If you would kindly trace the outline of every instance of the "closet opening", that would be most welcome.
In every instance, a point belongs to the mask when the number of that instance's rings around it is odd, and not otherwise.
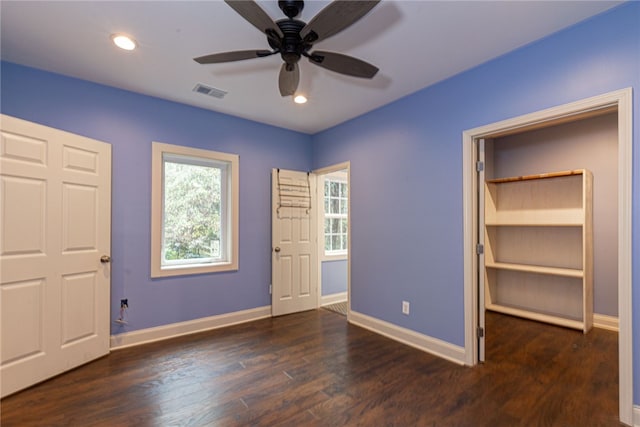
[[[464,132],[465,254],[465,344],[467,364],[473,365],[486,359],[486,363],[524,363],[533,368],[560,362],[561,367],[579,366],[583,372],[600,375],[611,402],[619,407],[620,422],[631,424],[632,414],[631,305],[631,90],[622,90]],[[560,384],[550,379],[562,372],[537,377],[538,381],[557,388]],[[580,386],[574,385],[563,393],[578,393]]]

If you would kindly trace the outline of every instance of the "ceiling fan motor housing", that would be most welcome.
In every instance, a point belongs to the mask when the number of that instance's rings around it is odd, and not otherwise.
[[[279,49],[282,59],[288,64],[294,64],[299,61],[303,53],[309,50],[313,45],[304,42],[300,36],[300,31],[307,25],[303,21],[292,19],[284,19],[276,22],[284,36],[279,47],[276,42],[270,38],[268,39],[270,46],[274,49]]]

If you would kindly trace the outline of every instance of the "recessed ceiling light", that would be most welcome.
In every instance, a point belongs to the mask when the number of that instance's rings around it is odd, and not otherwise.
[[[298,104],[303,104],[307,102],[307,98],[303,95],[298,95],[294,97],[294,102]]]
[[[121,34],[112,34],[111,38],[115,45],[122,49],[130,51],[135,49],[137,45],[134,39],[128,36]]]

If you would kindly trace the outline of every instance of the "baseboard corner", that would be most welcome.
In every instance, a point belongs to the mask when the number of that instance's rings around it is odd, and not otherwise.
[[[320,305],[320,306],[324,306],[333,304],[343,302],[348,300],[348,297],[347,292],[339,292],[341,293],[337,293],[326,295],[321,296]]]
[[[619,319],[617,316],[613,316],[601,314],[593,313],[593,326],[597,328],[608,330],[616,332],[619,332]]]

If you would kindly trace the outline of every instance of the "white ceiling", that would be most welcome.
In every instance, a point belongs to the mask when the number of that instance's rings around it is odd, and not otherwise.
[[[38,68],[311,134],[328,128],[369,111],[599,13],[621,2],[607,1],[383,1],[362,19],[342,32],[317,44],[316,48],[355,56],[379,67],[381,71],[370,81],[333,73],[302,60],[300,90],[308,95],[309,103],[300,106],[279,95],[277,80],[281,60],[279,55],[225,64],[199,65],[192,58],[207,54],[233,50],[268,49],[266,37],[222,1],[2,1],[0,5],[0,53],[3,60]],[[112,45],[110,35],[117,32],[129,33],[139,42],[139,48],[132,52],[121,51]],[[216,99],[192,91],[197,82],[229,92],[223,99]],[[299,19],[308,22],[328,1],[307,1]],[[283,17],[276,0],[258,2],[275,21]]]

